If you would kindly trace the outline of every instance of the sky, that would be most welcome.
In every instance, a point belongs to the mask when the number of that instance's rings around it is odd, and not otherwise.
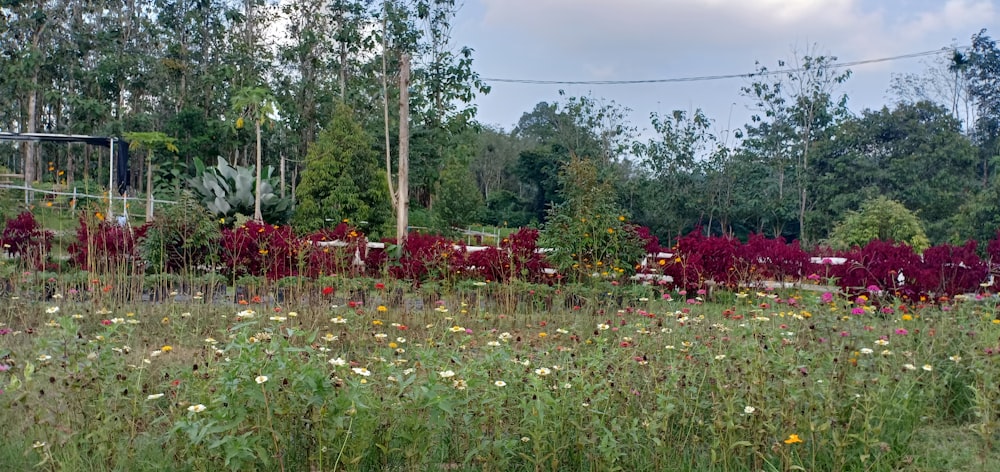
[[[663,79],[751,73],[756,70],[755,62],[776,70],[779,60],[790,61],[808,51],[815,55],[835,56],[842,62],[884,58],[971,44],[970,37],[985,27],[992,38],[1000,39],[1000,0],[465,0],[453,28],[453,44],[474,48],[474,69],[484,78],[582,81]],[[559,101],[560,88],[569,96],[589,95],[631,109],[630,120],[644,135],[649,133],[649,114],[701,108],[714,122],[715,133],[721,137],[749,121],[752,101],[739,92],[751,79],[737,78],[723,80],[633,85],[538,85],[489,82],[492,92],[477,99],[479,122],[509,130],[539,101]],[[936,57],[929,56],[853,66],[851,78],[836,91],[847,95],[851,110],[878,109],[892,102],[889,90],[893,75],[925,72]]]

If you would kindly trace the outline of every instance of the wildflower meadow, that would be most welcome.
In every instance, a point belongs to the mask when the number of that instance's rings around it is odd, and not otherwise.
[[[873,290],[857,296],[797,288],[690,291],[657,285],[611,285],[582,298],[569,287],[529,286],[513,289],[510,283],[477,282],[423,303],[421,293],[404,292],[402,303],[392,303],[392,281],[358,277],[347,294],[338,286],[315,286],[311,304],[209,300],[200,292],[187,299],[175,291],[157,303],[107,304],[99,295],[81,302],[57,285],[43,303],[8,293],[0,311],[0,379],[3,425],[0,459],[6,470],[493,470],[633,470],[862,471],[996,470],[1000,457],[995,449],[998,424],[1000,332],[995,296],[987,291],[944,299],[901,299]]]

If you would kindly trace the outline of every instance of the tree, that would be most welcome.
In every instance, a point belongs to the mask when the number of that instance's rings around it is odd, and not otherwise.
[[[980,149],[980,161],[984,185],[988,182],[992,163],[1000,153],[1000,50],[993,39],[989,37],[984,29],[972,37],[972,46],[968,53],[967,71],[969,76],[969,93],[976,106],[977,115],[973,139]]]
[[[454,160],[443,169],[441,177],[440,202],[435,206],[435,210],[441,222],[448,226],[458,226],[465,225],[475,222],[483,209],[483,198],[476,186],[473,174],[465,163],[458,160]]]
[[[154,155],[156,150],[162,149],[172,153],[176,153],[178,149],[175,143],[176,139],[169,137],[161,132],[136,132],[132,133],[128,133],[124,136],[129,143],[130,150],[145,150],[147,154],[147,161],[146,168],[147,172],[146,183],[147,202],[146,213],[146,221],[153,221],[154,217],[153,210],[153,193],[152,178],[154,166]]]
[[[833,221],[848,210],[856,210],[863,201],[882,195],[898,201],[919,215],[932,242],[936,243],[965,240],[955,223],[956,210],[968,201],[976,192],[976,149],[961,132],[961,123],[943,107],[926,101],[913,104],[900,103],[893,109],[884,108],[878,111],[865,110],[861,116],[842,122],[833,139],[825,141],[814,167],[814,192],[818,203],[813,211],[813,223],[817,229],[830,228]]]
[[[833,230],[828,241],[832,248],[847,249],[853,246],[863,246],[873,240],[903,242],[912,247],[915,251],[920,252],[929,247],[930,243],[924,231],[919,218],[899,202],[881,196],[863,203],[859,212],[851,211],[844,218]]]
[[[643,182],[638,192],[644,200],[642,215],[637,215],[637,221],[650,227],[653,231],[662,236],[676,237],[705,219],[710,205],[711,191],[707,178],[707,159],[715,150],[717,142],[710,130],[712,123],[699,108],[690,118],[686,112],[677,109],[665,117],[655,113],[651,115],[652,126],[658,136],[643,143],[637,143],[634,148],[635,155],[639,156],[643,172],[638,178]]]
[[[261,210],[261,175],[263,164],[262,159],[261,126],[275,111],[273,97],[265,87],[246,87],[239,90],[232,98],[232,108],[238,115],[236,122],[236,129],[242,129],[244,122],[244,117],[248,117],[254,121],[256,140],[256,165],[254,221],[263,222]]]
[[[759,80],[741,90],[754,101],[759,113],[752,117],[753,124],[746,126],[746,147],[758,153],[773,156],[767,159],[773,163],[778,191],[775,209],[782,209],[786,197],[785,188],[786,178],[790,178],[794,186],[792,191],[798,223],[798,237],[805,242],[809,235],[806,230],[806,214],[810,207],[810,166],[817,144],[829,137],[829,132],[838,120],[846,116],[846,95],[833,102],[833,91],[850,77],[850,70],[840,70],[836,65],[836,57],[823,55],[815,56],[808,53],[800,57],[795,56],[788,72],[769,83]],[[768,69],[760,65],[759,74],[768,75]],[[785,61],[779,61],[779,67],[786,67]]]
[[[562,168],[560,179],[563,203],[551,207],[539,241],[540,246],[555,249],[547,257],[563,274],[577,280],[591,280],[594,274],[603,279],[614,279],[633,272],[635,263],[643,256],[645,243],[641,241],[632,225],[628,224],[624,210],[617,204],[614,186],[600,178],[597,164],[592,160],[574,157]]]
[[[320,134],[318,141],[311,146],[306,158],[306,165],[297,192],[298,200],[292,223],[298,228],[308,231],[319,229],[348,218],[370,234],[387,234],[392,217],[388,192],[378,153],[373,148],[369,137],[354,119],[352,110],[347,105],[339,104],[336,109],[332,121]]]

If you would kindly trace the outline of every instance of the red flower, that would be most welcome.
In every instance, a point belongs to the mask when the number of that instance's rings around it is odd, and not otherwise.
[[[332,295],[334,292],[334,288],[330,286],[326,286],[322,289],[322,293],[325,297],[326,296]]]
[[[381,290],[385,289],[385,284],[381,282],[379,282],[374,285],[375,289]]]

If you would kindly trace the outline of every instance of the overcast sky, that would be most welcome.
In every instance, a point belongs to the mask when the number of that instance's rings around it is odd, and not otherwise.
[[[1000,0],[466,0],[453,29],[453,43],[475,48],[474,66],[483,78],[558,80],[625,80],[674,78],[748,73],[755,70],[755,60],[775,70],[779,59],[791,59],[795,52],[818,46],[817,54],[836,56],[842,62],[882,58],[969,44],[971,36],[984,27],[994,39],[1000,37]],[[558,90],[563,89],[570,95],[594,95],[632,109],[633,125],[649,129],[649,113],[701,108],[714,120],[720,137],[727,129],[739,127],[748,120],[750,101],[738,92],[750,79],[738,78],[713,81],[635,85],[538,85],[491,83],[492,93],[477,100],[480,122],[511,129],[523,113],[531,110],[538,101],[559,101]],[[848,95],[850,109],[879,108],[886,104],[892,75],[926,70],[930,57],[852,66],[853,75],[840,91]]]

